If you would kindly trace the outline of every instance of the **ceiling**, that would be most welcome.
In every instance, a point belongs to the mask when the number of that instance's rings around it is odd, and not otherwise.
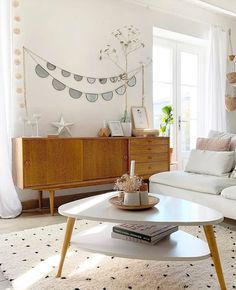
[[[234,0],[188,0],[186,1],[191,2],[199,6],[201,6],[207,8],[211,10],[214,10],[227,15],[231,16],[236,17],[236,1]]]
[[[174,5],[175,3],[176,2],[181,5],[181,2],[187,2],[200,7],[223,14],[227,16],[230,16],[236,18],[236,0],[164,0],[166,1],[160,0],[130,0],[130,2],[134,2],[134,3],[155,8],[159,8],[164,6],[162,5]]]

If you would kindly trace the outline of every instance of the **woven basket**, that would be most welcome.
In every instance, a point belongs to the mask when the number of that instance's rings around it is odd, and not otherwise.
[[[229,61],[233,61],[235,57],[235,55],[228,55],[228,59]]]
[[[225,96],[225,106],[227,110],[228,111],[230,112],[235,110],[236,108],[236,95],[235,97],[229,96]]]
[[[229,82],[229,83],[233,84],[231,83],[236,83],[236,72],[229,72],[231,73],[227,73],[227,75],[226,75]]]

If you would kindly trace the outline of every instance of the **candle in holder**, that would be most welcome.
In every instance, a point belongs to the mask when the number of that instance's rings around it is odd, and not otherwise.
[[[135,168],[135,160],[131,160],[130,171],[130,177],[133,177],[134,176]]]

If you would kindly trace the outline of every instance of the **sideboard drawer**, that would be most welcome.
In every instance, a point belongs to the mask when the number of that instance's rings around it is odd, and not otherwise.
[[[167,152],[162,152],[164,153],[160,153],[152,154],[154,153],[137,154],[131,154],[130,156],[130,160],[135,160],[137,162],[149,162],[168,161],[169,155]]]
[[[137,163],[135,168],[136,172],[134,172],[138,175],[142,176],[142,175],[158,173],[159,172],[168,171],[169,169],[168,163],[165,161],[162,162],[154,163],[151,162]]]
[[[169,149],[168,145],[160,145],[156,146],[150,145],[135,145],[130,147],[130,155],[137,154],[146,154],[150,153],[151,154],[160,153],[164,153],[169,151]]]
[[[159,137],[157,138],[142,138],[138,139],[140,138],[130,140],[130,145],[131,147],[136,145],[139,146],[151,145],[155,146],[160,145],[168,145],[169,143],[169,142],[168,138],[165,138]]]

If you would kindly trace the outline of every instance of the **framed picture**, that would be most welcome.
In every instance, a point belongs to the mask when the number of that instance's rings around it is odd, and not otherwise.
[[[114,136],[124,136],[123,130],[121,125],[120,121],[109,121],[108,124],[111,131],[111,135]]]
[[[149,127],[148,122],[147,114],[146,109],[145,107],[133,107],[131,108],[134,125],[134,128],[137,129],[147,129]]]

